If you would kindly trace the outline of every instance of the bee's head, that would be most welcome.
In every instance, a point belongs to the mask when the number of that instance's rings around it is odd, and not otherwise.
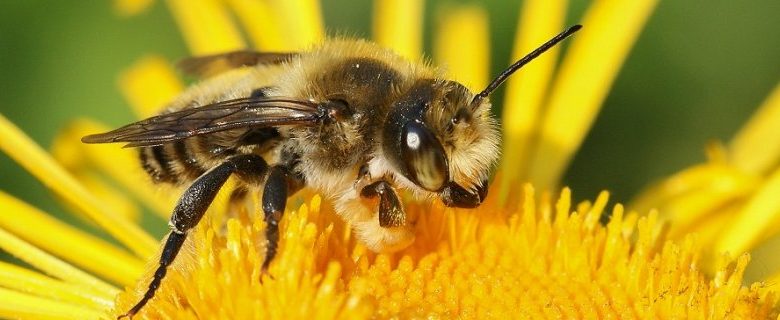
[[[383,136],[383,152],[386,158],[401,176],[421,189],[438,194],[446,205],[461,207],[477,207],[487,194],[487,179],[491,168],[498,158],[499,133],[496,122],[490,114],[490,105],[487,99],[482,99],[473,105],[473,94],[461,84],[453,81],[424,79],[417,82],[394,104],[386,120]]]
[[[473,94],[462,85],[454,81],[425,79],[417,81],[395,102],[386,120],[382,141],[384,155],[400,175],[421,189],[438,194],[446,205],[460,207],[477,207],[487,195],[487,180],[490,168],[498,158],[499,134],[495,120],[491,117],[488,96],[514,72],[582,27],[576,24],[556,36],[513,64],[500,74],[481,92]]]

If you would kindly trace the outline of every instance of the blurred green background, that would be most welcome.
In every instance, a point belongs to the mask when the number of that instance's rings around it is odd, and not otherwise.
[[[661,1],[629,57],[595,124],[565,178],[565,184],[572,186],[577,199],[593,198],[603,188],[613,192],[613,200],[626,201],[646,184],[686,166],[704,160],[703,147],[711,139],[727,140],[745,121],[780,79],[780,0],[735,1],[731,0]],[[56,132],[75,116],[91,117],[115,126],[132,120],[129,109],[118,92],[116,82],[118,73],[144,54],[159,53],[172,60],[187,56],[186,48],[164,3],[158,3],[140,16],[124,18],[115,15],[110,1],[2,0],[0,6],[0,111],[43,146],[48,146]],[[4,155],[0,155],[0,188],[49,212],[58,212],[62,210],[40,184]],[[494,54],[492,64],[495,74],[507,65],[520,2],[495,0],[482,3],[490,10]],[[370,1],[325,0],[322,5],[328,30],[370,36]],[[426,8],[426,48],[430,48],[430,32],[434,23],[434,9],[445,1],[431,1]],[[568,23],[576,23],[590,1],[572,1]],[[159,223],[156,231],[162,232],[165,224]],[[477,2],[447,1],[451,4]]]

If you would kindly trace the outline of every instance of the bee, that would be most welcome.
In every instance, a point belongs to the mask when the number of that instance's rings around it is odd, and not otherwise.
[[[171,229],[163,248],[158,267],[143,298],[122,317],[133,317],[153,297],[191,229],[197,225],[219,190],[232,174],[244,185],[262,189],[262,209],[266,224],[266,249],[262,271],[266,272],[277,251],[279,226],[288,196],[305,187],[311,187],[333,201],[337,213],[351,225],[360,241],[369,249],[379,252],[397,251],[410,245],[414,236],[398,195],[398,190],[407,190],[417,198],[439,198],[447,207],[476,208],[486,197],[490,169],[498,159],[500,136],[497,122],[492,116],[488,96],[514,72],[582,27],[575,24],[507,68],[482,91],[474,94],[459,82],[443,79],[431,65],[407,60],[373,43],[359,40],[332,40],[305,52],[276,53],[239,51],[184,60],[181,65],[183,71],[200,75],[219,73],[190,88],[177,98],[159,115],[108,132],[83,137],[85,143],[121,143],[138,148],[141,165],[155,182],[188,186],[174,208],[169,224]]]

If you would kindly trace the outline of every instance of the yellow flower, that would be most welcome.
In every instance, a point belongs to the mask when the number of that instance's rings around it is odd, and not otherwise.
[[[649,187],[635,199],[632,208],[639,210],[658,208],[661,213],[661,218],[670,222],[669,238],[678,238],[693,232],[700,235],[702,243],[707,244],[705,254],[712,256],[725,253],[738,254],[761,247],[759,258],[765,266],[769,264],[777,265],[778,259],[771,249],[778,247],[769,240],[777,236],[780,226],[780,168],[778,161],[780,157],[780,84],[774,90],[744,127],[739,130],[726,146],[714,141],[708,148],[708,161],[685,169]],[[772,284],[780,280],[780,271],[765,268],[761,270],[752,270],[752,278],[757,279],[770,277]]]
[[[751,158],[761,142],[776,146],[780,93],[776,93],[723,153],[713,147],[712,162],[687,170],[640,195],[633,207],[642,210],[625,212],[621,204],[607,210],[607,192],[591,202],[572,205],[568,188],[553,197],[548,191],[557,190],[561,175],[594,118],[623,60],[655,5],[655,0],[594,2],[580,22],[587,28],[574,39],[559,68],[556,49],[538,59],[510,82],[504,110],[505,157],[486,203],[474,210],[450,209],[438,203],[407,203],[406,209],[415,225],[416,242],[397,254],[372,254],[357,242],[350,230],[318,196],[303,190],[283,219],[279,254],[270,268],[274,278],[260,282],[264,223],[252,210],[258,203],[231,206],[225,199],[230,187],[221,192],[205,219],[194,229],[155,297],[136,317],[149,319],[354,318],[703,318],[777,318],[777,298],[772,287],[759,283],[744,287],[742,280],[749,258],[745,253],[734,260],[722,257],[720,248],[742,253],[777,231],[775,203],[777,148]],[[79,217],[109,234],[119,246],[59,221],[0,190],[0,206],[5,214],[0,215],[0,247],[29,266],[0,262],[0,317],[76,319],[113,318],[127,311],[145,291],[159,255],[159,243],[139,227],[138,201],[166,219],[179,191],[152,193],[132,152],[112,146],[81,146],[78,137],[108,128],[91,120],[78,119],[58,137],[49,155],[4,118],[0,116],[0,148],[40,180]],[[193,54],[204,54],[246,47],[242,34],[232,20],[232,14],[245,26],[245,34],[260,50],[295,50],[323,40],[324,34],[318,4],[313,0],[275,1],[229,0],[171,0],[167,2]],[[449,66],[450,75],[473,89],[484,87],[488,79],[487,13],[479,7],[445,7],[437,23],[441,31],[435,42],[435,61]],[[149,116],[183,88],[167,61],[153,56],[142,59],[120,78],[121,87],[139,117]],[[420,59],[423,5],[417,0],[379,0],[375,2],[374,39],[411,59]],[[562,29],[566,2],[534,0],[524,2],[514,53],[515,59]],[[117,0],[117,10],[131,15],[152,4],[151,0]],[[754,227],[747,239],[717,235],[720,229],[730,234]],[[612,214],[608,225],[598,223],[604,213]],[[669,230],[657,221],[669,221]],[[538,196],[531,185],[544,191]]]

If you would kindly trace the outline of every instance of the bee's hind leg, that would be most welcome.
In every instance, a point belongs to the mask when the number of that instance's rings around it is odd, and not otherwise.
[[[276,165],[270,168],[264,188],[262,196],[262,205],[266,227],[266,239],[267,243],[265,256],[261,272],[266,275],[269,266],[276,254],[279,238],[279,223],[285,210],[288,194],[292,194],[302,188],[304,184],[303,178],[293,173],[288,166],[282,165]]]
[[[139,312],[155,294],[167,272],[167,268],[174,260],[182,246],[189,230],[198,224],[207,209],[213,201],[217,193],[231,175],[236,172],[241,178],[261,179],[267,173],[268,165],[262,157],[255,155],[240,155],[232,157],[198,177],[187,189],[180,198],[174,210],[169,223],[171,231],[165,243],[159,261],[159,265],[142,299],[126,313],[118,318],[131,317]]]

